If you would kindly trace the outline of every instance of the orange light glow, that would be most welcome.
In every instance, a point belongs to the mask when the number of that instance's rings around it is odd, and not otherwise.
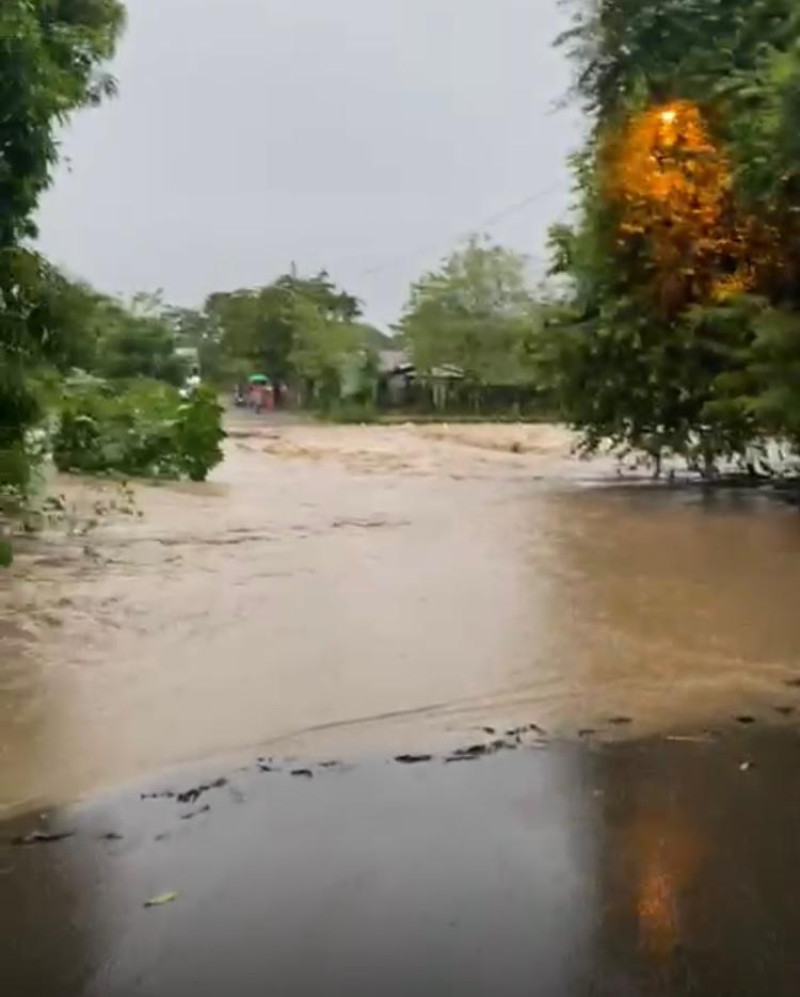
[[[671,314],[691,302],[717,300],[751,289],[753,274],[750,260],[753,248],[747,238],[753,227],[739,218],[734,206],[732,170],[724,152],[713,142],[698,105],[684,101],[646,110],[632,119],[622,133],[607,142],[603,177],[608,199],[622,207],[617,242],[623,252],[636,239],[639,257],[648,269],[648,280],[663,311]]]

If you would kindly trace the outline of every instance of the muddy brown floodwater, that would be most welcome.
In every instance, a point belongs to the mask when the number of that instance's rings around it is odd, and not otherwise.
[[[463,737],[477,728],[526,720],[564,738],[595,729],[601,737],[707,727],[740,716],[787,725],[800,696],[800,620],[795,596],[800,585],[800,520],[796,511],[761,496],[621,486],[608,465],[585,465],[569,457],[570,435],[553,427],[369,427],[273,426],[241,419],[232,423],[226,461],[205,486],[138,487],[140,517],[108,517],[85,537],[62,532],[26,545],[0,585],[0,814],[68,799],[183,761],[265,746],[287,753],[407,749]],[[90,517],[97,485],[61,481],[78,527]]]

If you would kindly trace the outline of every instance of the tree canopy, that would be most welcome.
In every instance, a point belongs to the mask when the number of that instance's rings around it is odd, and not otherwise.
[[[113,81],[101,68],[112,55],[123,24],[123,7],[115,0],[4,0],[0,8],[0,488],[24,488],[28,474],[24,445],[25,428],[35,419],[38,407],[27,376],[30,368],[41,357],[64,359],[64,337],[59,333],[55,301],[66,302],[53,291],[59,279],[49,265],[25,245],[24,240],[36,234],[33,215],[42,191],[49,185],[58,153],[57,130],[73,110],[95,103],[114,91]]]
[[[267,375],[277,386],[300,379],[313,392],[313,386],[324,380],[329,384],[338,377],[337,371],[344,354],[356,350],[364,344],[369,329],[356,323],[361,311],[358,299],[335,286],[327,272],[323,271],[311,277],[302,277],[294,273],[282,275],[270,284],[257,288],[212,294],[206,301],[205,312],[217,336],[223,357],[232,363],[243,362],[253,371]]]
[[[444,366],[457,367],[471,384],[514,385],[531,379],[531,352],[537,312],[526,279],[526,262],[523,256],[485,240],[473,238],[443,262],[439,268],[426,274],[414,285],[401,322],[402,335],[418,368],[428,372]]]
[[[574,27],[561,38],[576,67],[575,92],[593,123],[585,148],[572,160],[578,194],[575,224],[552,231],[553,271],[570,276],[569,291],[552,336],[553,368],[567,415],[583,432],[589,450],[604,442],[652,454],[676,453],[709,470],[719,456],[743,460],[772,434],[796,438],[800,396],[787,375],[797,345],[798,269],[800,53],[796,47],[800,10],[791,0],[581,0],[575,7]]]

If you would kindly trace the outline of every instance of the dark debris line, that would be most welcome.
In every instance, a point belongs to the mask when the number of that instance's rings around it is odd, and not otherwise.
[[[504,737],[455,749],[451,753],[439,756],[428,753],[407,753],[393,756],[396,763],[408,766],[440,761],[446,764],[476,760],[505,751],[517,750],[522,747],[541,748],[550,745],[547,732],[536,723],[529,723],[524,725],[507,729]],[[169,789],[140,794],[140,800],[171,800],[180,805],[194,805],[205,793],[231,786],[230,780],[222,775],[213,781],[180,791]],[[350,767],[335,759],[320,762],[312,767],[288,768],[276,763],[274,759],[258,756],[254,770],[264,773],[286,773],[294,778],[312,780],[316,773],[337,771],[344,772]],[[12,845],[29,846],[63,842],[76,836],[75,830],[53,831],[35,830],[9,839]],[[211,812],[211,804],[207,804],[179,815],[180,821],[187,821]],[[628,716],[612,716],[605,721],[607,725],[616,727],[629,726],[635,721]],[[577,731],[578,738],[584,741],[602,733],[602,728],[586,727]],[[97,835],[97,840],[112,842],[124,840],[124,836],[115,830]],[[732,718],[740,725],[751,725],[757,723],[757,718],[746,713]],[[787,717],[796,712],[793,705],[775,705],[774,711]],[[482,732],[492,738],[496,733],[496,727],[484,726]],[[800,688],[800,678],[787,680],[786,685]],[[164,840],[171,835],[166,831],[156,836],[156,841]],[[694,738],[672,735],[667,740],[689,740]],[[708,733],[708,738],[714,738],[714,733]],[[247,771],[249,766],[244,766],[240,771]]]

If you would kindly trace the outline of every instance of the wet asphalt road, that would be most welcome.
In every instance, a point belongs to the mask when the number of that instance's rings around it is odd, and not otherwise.
[[[800,736],[795,729],[761,730],[748,725],[711,740],[656,740],[610,744],[528,746],[454,764],[438,758],[409,765],[377,757],[346,766],[304,765],[274,761],[267,772],[254,761],[178,773],[146,787],[52,815],[23,817],[0,829],[0,960],[4,993],[18,997],[217,997],[439,996],[684,995],[726,997],[800,994]],[[11,838],[59,831],[73,835],[60,841],[11,844]],[[170,902],[147,909],[147,899],[174,893]]]

